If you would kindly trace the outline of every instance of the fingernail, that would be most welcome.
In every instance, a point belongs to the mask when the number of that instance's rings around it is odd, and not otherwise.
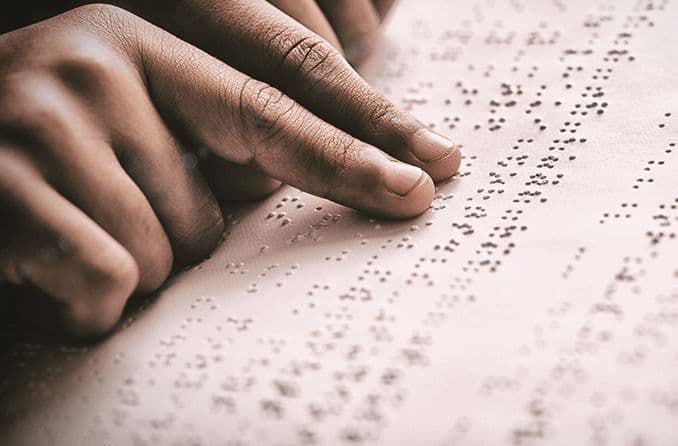
[[[392,162],[388,169],[385,172],[384,180],[386,188],[393,193],[402,196],[406,196],[418,185],[423,177],[424,173],[420,168],[399,162]]]
[[[443,136],[427,129],[424,130],[416,134],[413,141],[413,153],[418,159],[425,163],[431,163],[447,156],[459,149],[453,143]]]

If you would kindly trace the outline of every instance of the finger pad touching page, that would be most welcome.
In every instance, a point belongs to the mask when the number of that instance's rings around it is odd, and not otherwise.
[[[398,105],[464,148],[458,174],[437,184],[432,205],[421,216],[403,222],[374,218],[285,186],[261,202],[225,212],[226,240],[207,261],[178,276],[154,301],[122,322],[122,329],[100,344],[76,348],[17,340],[12,331],[2,333],[6,359],[0,373],[0,442],[4,445],[41,444],[234,444],[533,445],[628,444],[674,445],[678,436],[678,241],[674,234],[678,218],[678,100],[678,64],[676,60],[678,4],[664,1],[572,2],[466,2],[401,1],[385,31],[384,45],[362,70],[368,80]]]

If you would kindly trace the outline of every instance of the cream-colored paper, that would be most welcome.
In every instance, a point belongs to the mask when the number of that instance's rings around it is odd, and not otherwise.
[[[440,186],[432,208],[416,220],[401,222],[374,221],[353,211],[286,187],[268,200],[228,215],[228,238],[209,260],[174,279],[153,304],[102,344],[84,348],[55,347],[21,342],[8,350],[0,376],[0,444],[7,445],[568,445],[678,445],[678,165],[678,3],[669,1],[493,1],[411,0],[402,2],[386,28],[381,50],[363,71],[366,77],[396,102],[462,145],[465,157],[459,177]],[[11,332],[3,334],[4,343],[14,343]]]

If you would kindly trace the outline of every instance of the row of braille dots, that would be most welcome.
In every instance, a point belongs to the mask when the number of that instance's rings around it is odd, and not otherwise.
[[[241,322],[234,319],[229,319],[229,322],[238,323],[238,324]],[[283,225],[287,223],[285,222],[289,222],[289,219],[283,219],[282,222]],[[250,323],[250,320],[246,320],[245,323],[246,325],[249,321]],[[284,218],[284,215],[280,216],[277,218]],[[242,265],[238,265],[238,267],[242,267]],[[237,270],[237,268],[234,268],[234,270]],[[297,207],[300,207],[298,204]],[[279,205],[278,207],[280,207]],[[245,270],[244,272],[246,272]]]
[[[521,429],[514,432],[514,444],[522,444],[525,439],[536,437],[534,436],[541,437],[542,433],[540,429],[531,430],[529,429]],[[570,264],[563,275],[568,276],[571,272],[571,266]],[[575,256],[576,259],[579,258],[584,251],[583,252],[582,247]],[[594,108],[597,104],[592,103],[588,104],[588,108]],[[602,108],[598,110],[599,115],[603,113]],[[574,115],[577,112],[574,111],[570,113]],[[586,115],[585,111],[582,111],[581,114]],[[601,73],[600,68],[596,72]],[[603,107],[603,108],[607,106],[606,102]],[[608,75],[603,75],[604,79]]]
[[[390,269],[382,269],[377,267],[379,256],[374,253],[366,262],[365,267],[362,271],[356,278],[356,281],[363,282],[369,279],[375,279],[382,284],[387,282],[394,277],[395,277]],[[360,300],[370,300],[367,294],[364,294]],[[341,295],[339,299],[342,299]]]
[[[276,220],[280,221],[280,225],[284,226],[292,222],[291,218],[287,216],[287,211],[283,210],[286,208],[291,207],[298,210],[305,207],[305,202],[300,201],[300,197],[296,196],[291,197],[289,196],[283,196],[275,206],[274,210],[270,211],[265,218],[267,220]],[[318,211],[323,208],[319,206],[314,209]]]
[[[320,284],[313,284],[311,288],[305,292],[307,297],[317,297],[318,293],[329,291],[331,287],[327,284],[322,285]],[[312,310],[316,308],[316,302],[312,300],[305,303],[305,305],[307,310]],[[296,306],[291,311],[293,315],[299,315],[301,312],[301,306]]]
[[[633,347],[622,351],[617,355],[618,364],[636,368],[644,365],[651,352],[648,347],[647,341],[651,340],[655,346],[664,346],[667,342],[667,333],[662,330],[662,323],[666,320],[664,315],[675,313],[671,306],[675,309],[678,298],[675,294],[672,298],[662,294],[655,300],[660,306],[655,313],[646,311],[644,317],[634,330],[634,335],[642,342]],[[633,294],[639,294],[642,286],[639,282],[646,272],[643,266],[643,257],[625,257],[623,261],[624,265],[614,277],[615,283],[608,288],[607,296],[608,300],[614,293],[619,293],[620,284],[627,284]],[[658,231],[648,231],[647,236],[651,239],[651,244],[654,248],[663,240],[676,237],[674,233],[665,233],[662,229],[671,225],[669,213],[677,209],[678,197],[671,203],[657,206],[663,212],[652,217],[655,224],[659,227]],[[671,400],[670,394],[656,390],[652,395],[655,404],[663,405],[667,399]],[[612,312],[616,314],[622,314],[620,308],[611,305],[601,307],[600,312]],[[652,251],[651,256],[656,255],[656,251]],[[674,215],[677,220],[678,215]]]
[[[375,263],[378,259],[378,255],[374,255],[366,262],[366,267],[356,279],[364,281],[368,278],[375,278],[380,284],[388,281],[391,276],[390,270],[382,270],[377,267]],[[339,298],[342,302],[349,303],[357,303],[368,302],[372,300],[372,293],[368,288],[362,287],[351,287],[348,292],[341,294]],[[417,349],[406,349],[402,350],[402,357],[409,364],[420,363],[425,359]],[[371,326],[370,330],[375,342],[383,342],[393,338],[385,327]],[[396,245],[396,247],[412,247],[409,236],[404,236],[401,242]],[[312,349],[312,354],[316,354],[325,350],[329,346],[322,347],[313,342]],[[335,332],[334,336],[342,337],[342,332],[349,328],[344,324],[339,332]],[[377,321],[390,320],[383,317],[383,309],[377,315]],[[392,243],[392,239],[387,239],[382,246],[383,250]],[[416,232],[419,228],[419,225],[414,225],[409,229]],[[353,431],[352,438],[358,438],[357,434]],[[375,227],[381,225],[377,222]]]
[[[493,99],[489,101],[491,115],[496,114],[498,109],[502,107],[508,108],[515,107],[518,103],[516,99],[499,100]],[[503,116],[498,117],[492,116],[487,117],[487,127],[490,132],[500,130],[507,122],[507,118]],[[507,83],[502,83],[500,93],[503,97],[515,95],[520,96],[524,94],[520,84],[514,86]],[[455,85],[463,96],[476,96],[479,93],[477,88],[470,89],[464,86],[462,82],[458,81]],[[457,115],[453,117],[447,116],[443,117],[443,122],[446,123],[449,129],[455,129],[461,121],[461,117]],[[530,102],[526,113],[531,113],[531,108],[540,106],[542,104],[541,100],[537,98],[536,100]],[[462,102],[466,106],[471,106],[473,102],[471,98],[469,97]],[[454,104],[450,97],[444,100],[445,106],[450,106]],[[477,123],[473,125],[473,130],[479,130],[483,127],[481,123]],[[545,130],[546,126],[541,124],[540,129]],[[536,123],[541,123],[541,119],[537,118]],[[541,92],[537,92],[537,97],[541,96]],[[543,90],[547,86],[542,86]]]
[[[491,115],[495,115],[500,107],[511,108],[518,105],[517,99],[507,99],[503,100],[491,99],[488,104],[490,108],[489,111]],[[523,95],[522,85],[518,84],[514,86],[507,83],[502,83],[500,94],[505,97],[515,95],[519,96]],[[487,117],[487,127],[490,132],[500,130],[507,122],[507,118],[503,116],[497,118],[493,116]],[[525,111],[526,115],[532,113],[532,110],[542,105],[542,101],[540,98],[542,95],[542,91],[536,91],[536,98],[528,103],[528,107]],[[455,129],[461,120],[461,116],[445,116],[442,121],[446,123],[449,129]],[[469,95],[474,96],[478,94],[478,90],[465,88],[462,82],[458,81],[455,86],[460,89],[461,95]],[[535,118],[534,122],[538,127],[540,131],[546,130],[547,126],[543,123],[541,118]],[[477,123],[473,125],[473,130],[479,130],[483,127],[481,123]],[[473,101],[469,98],[464,100],[464,106],[470,106]],[[444,100],[445,105],[449,106],[454,103],[450,98]],[[541,85],[540,89],[545,90],[547,85]],[[537,66],[532,68],[536,70]]]
[[[293,233],[287,241],[289,245],[303,241],[318,241],[321,236],[321,231],[338,222],[342,217],[342,215],[338,213],[337,214],[327,213],[320,219],[311,224],[309,228],[300,232]],[[320,210],[323,208],[319,206],[315,210]],[[366,244],[365,242],[360,244]]]
[[[323,346],[314,345],[313,348],[316,353],[320,353],[320,351],[330,351],[334,349],[334,342],[324,344]],[[267,401],[264,405],[268,408],[278,409],[272,412],[277,413],[282,410],[283,406],[276,403],[272,401]],[[343,324],[339,331],[333,331],[333,336],[342,336],[342,332],[347,329],[347,325]],[[410,230],[415,230],[419,228],[415,224]],[[344,256],[349,251],[345,250],[341,252]],[[325,327],[332,330],[335,327]],[[408,239],[404,237],[403,241],[407,241]],[[364,295],[360,298],[364,300]],[[411,244],[407,246],[412,246]],[[320,350],[316,349],[320,348]]]
[[[542,186],[550,183],[555,185],[559,183],[563,175],[557,173],[557,178],[551,181],[542,173],[530,174],[530,180],[525,183],[528,187],[529,185]],[[517,203],[520,201],[528,204],[533,196],[541,195],[541,191],[533,191],[527,190],[519,193],[518,197],[513,200]],[[540,159],[541,163],[537,165],[537,169],[546,168],[552,169],[559,158],[551,155]],[[525,164],[525,160],[529,155],[525,154],[518,157],[516,164],[520,166]],[[534,123],[539,126],[540,130],[545,130],[546,126],[542,122],[541,118],[535,118]],[[512,93],[509,85],[503,84],[503,95],[508,95]],[[491,172],[490,175],[503,184],[503,179],[495,172]],[[530,103],[530,107],[537,107],[543,102],[539,99]],[[563,143],[568,144],[575,142],[574,138],[563,140]],[[561,132],[567,131],[566,127],[570,125],[570,122],[565,122]],[[499,165],[506,168],[509,164],[504,161],[499,161]],[[581,124],[575,123],[575,127],[569,131],[574,134],[575,128]],[[501,105],[496,101],[489,104],[493,106]],[[533,138],[527,138],[527,144],[533,142]],[[540,197],[540,202],[546,202],[546,197]],[[510,177],[516,176],[517,172],[511,172]],[[579,142],[585,142],[587,138],[580,138]],[[576,157],[572,154],[569,159],[573,161]],[[508,102],[507,105],[514,106],[515,102]],[[520,145],[514,145],[513,149],[517,150]],[[549,150],[555,150],[556,146],[551,146]],[[559,146],[558,150],[564,150],[564,146]],[[509,156],[506,161],[511,161],[514,159]],[[528,108],[525,113],[530,113],[532,109]],[[546,86],[542,85],[540,90],[545,90]],[[522,139],[518,139],[519,144],[525,141]],[[537,91],[537,96],[541,96],[541,91]],[[553,142],[558,143],[561,141],[557,139]],[[556,101],[556,106],[560,105],[560,102]],[[484,199],[490,198],[485,194]],[[571,71],[573,67],[568,67]],[[584,97],[588,94],[584,92]],[[519,94],[522,91],[518,90]]]
[[[504,32],[502,35],[496,30],[492,28],[484,39],[484,44],[489,45],[511,45],[516,35],[517,34],[513,31]]]
[[[477,189],[476,193],[481,195],[485,200],[489,199],[491,195],[496,193],[500,194],[504,192],[504,189],[495,185],[504,185],[504,180],[496,172],[491,175],[490,187],[486,188],[482,187]],[[472,206],[468,205],[464,208],[466,212],[463,217],[466,219],[483,219],[487,217],[487,213],[485,208],[481,206]],[[433,246],[434,251],[441,250],[445,252],[454,253],[461,243],[458,239],[452,238],[445,245],[437,244]],[[463,236],[471,236],[475,231],[472,225],[467,222],[453,222],[452,227],[459,230]],[[502,86],[502,96],[509,96],[514,94],[523,95],[522,88],[520,85],[514,87],[505,83]],[[477,90],[468,91],[460,81],[455,84],[463,95],[468,94],[477,95]],[[462,272],[468,272],[475,261],[469,260],[466,265],[462,267]],[[501,128],[501,124],[506,122],[506,118],[499,118],[496,125],[491,131]],[[436,319],[432,316],[428,320],[423,323],[430,324]],[[494,118],[490,118],[487,122],[491,125],[495,123]],[[472,166],[472,162],[467,162],[465,167],[469,168]],[[471,101],[467,99],[464,105],[471,105]],[[508,107],[513,106],[513,102],[507,102]],[[481,126],[477,124],[473,127],[478,130]],[[470,161],[476,160],[476,156],[471,156]],[[473,197],[468,197],[466,201],[471,201]],[[441,261],[447,260],[442,257]],[[497,102],[495,106],[501,105]],[[426,275],[425,279],[428,279],[428,275]]]
[[[306,343],[310,354],[314,356],[322,356],[339,348],[337,344],[347,333],[350,328],[351,314],[347,305],[343,305],[340,313],[325,313],[326,319],[339,321],[339,326],[332,323],[325,324],[322,330],[316,330],[311,333],[311,339]],[[372,292],[366,287],[350,287],[348,292],[339,295],[339,300],[343,303],[364,303],[372,300]],[[379,270],[374,268],[374,263],[379,257],[374,254],[367,262],[363,275],[377,274],[383,279],[390,275],[390,271],[386,271],[382,276]],[[388,332],[381,328],[374,326],[369,329],[376,341],[382,342],[391,338]],[[309,408],[312,416],[323,414],[323,418],[330,415],[327,411],[321,409],[325,404],[315,403]],[[346,361],[352,361],[361,346],[353,346],[346,354]],[[305,437],[314,436],[312,429],[305,429]],[[348,388],[342,387],[345,399],[349,393]],[[321,289],[320,285],[316,284],[311,292]],[[328,338],[324,343],[312,339]],[[375,320],[384,321],[383,317],[378,314]],[[334,376],[343,377],[343,373],[335,372]],[[323,286],[322,290],[329,290],[328,286]],[[354,431],[350,436],[357,435]]]
[[[562,272],[562,276],[564,279],[568,279],[574,270],[576,263],[578,263],[586,252],[586,249],[583,245],[577,248],[572,260],[566,265],[564,271]]]
[[[660,168],[664,166],[666,162],[664,159],[651,159],[645,162],[643,169],[644,172],[651,172],[655,169]],[[651,176],[637,177],[632,187],[634,189],[640,189],[642,184],[652,183],[656,180]],[[676,146],[676,142],[670,142],[667,146],[662,152],[666,155],[672,154]],[[660,122],[658,126],[660,129],[664,129],[666,125],[665,122]],[[673,115],[669,112],[665,112],[663,116],[668,119]]]
[[[556,30],[550,33],[544,33],[541,31],[534,31],[529,33],[528,37],[525,42],[525,45],[529,47],[532,46],[548,45],[551,46],[558,44],[561,36],[560,32]]]
[[[613,278],[616,283],[627,283],[637,295],[640,291],[638,280],[645,275],[642,257],[624,257],[624,265]],[[591,337],[595,333],[592,325],[594,321],[590,319],[578,332],[579,346],[575,351],[581,353],[598,350],[597,345],[609,342],[612,338],[612,334],[608,329],[597,332],[595,340]],[[610,301],[615,293],[619,292],[619,285],[610,285],[606,294],[606,300],[592,304],[591,313],[595,314],[610,315],[618,318],[623,316],[623,310],[619,305]],[[649,353],[646,345],[641,345],[618,354],[618,364],[636,367],[642,366]],[[636,336],[653,336],[658,340],[656,330],[653,326],[649,332],[640,325],[635,331]],[[600,393],[592,399],[592,404],[596,407],[602,407],[606,398],[604,394]],[[585,251],[583,247],[578,249],[574,259],[578,260]],[[564,276],[570,275],[572,269],[569,264]],[[625,398],[625,402],[631,402],[632,398]],[[576,389],[572,388],[572,393]],[[664,314],[665,310],[660,312]]]
[[[234,320],[233,320],[234,322],[236,321]]]
[[[416,350],[409,350],[405,352],[405,356],[410,358],[411,360],[415,362],[419,362],[421,357],[421,353]],[[455,120],[458,122],[459,118]],[[473,91],[469,93],[473,94]],[[449,117],[447,121],[448,123],[449,121]],[[451,101],[447,103],[449,104]],[[465,93],[468,94],[468,93],[469,92]]]
[[[413,353],[410,355],[410,356],[416,359],[416,357],[417,357],[419,356],[415,353],[417,352]]]
[[[496,272],[502,263],[502,259],[495,256],[500,255],[504,257],[510,255],[516,244],[513,240],[514,235],[519,232],[523,232],[527,230],[527,226],[523,225],[519,226],[512,224],[504,226],[494,226],[491,231],[487,234],[487,237],[474,252],[477,257],[482,258],[480,261],[470,260],[466,263],[470,266],[477,263],[478,267],[483,267],[492,273]],[[505,210],[505,215],[509,215],[513,210]],[[479,268],[475,267],[472,271],[479,272]]]
[[[646,235],[650,241],[651,245],[655,247],[665,240],[672,240],[676,238],[676,232],[668,229],[678,222],[678,197],[673,200],[674,201],[667,204],[662,203],[658,207],[660,212],[652,216],[653,223],[656,225],[656,229],[651,229],[646,232]]]
[[[655,26],[654,21],[650,20],[647,15],[631,15],[627,16],[623,25],[624,30],[629,28],[638,29],[642,26],[647,26],[645,27],[651,28]]]
[[[530,180],[525,185],[543,185],[548,184],[548,181],[543,174],[530,175]],[[554,163],[558,161],[557,157],[550,156],[541,159],[541,163],[539,167],[554,168]],[[506,120],[502,118],[495,124],[494,118],[489,118],[488,123],[491,131],[497,130],[501,128],[501,124],[504,124]],[[529,115],[532,109],[541,105],[541,99],[538,99],[530,103],[530,107],[525,111]],[[543,131],[547,128],[540,118],[535,118],[534,123],[539,126],[539,129]],[[452,238],[446,248],[453,251],[458,242]],[[511,94],[510,86],[506,85],[502,85],[503,89],[503,93],[505,96]],[[487,248],[493,248],[497,246],[492,242],[487,242],[480,246]],[[516,163],[519,165],[523,165],[527,156],[521,155]],[[515,101],[509,100],[510,101],[505,101],[503,105],[510,107],[517,105]],[[594,97],[600,97],[604,94],[601,92],[602,88],[597,88],[597,92],[593,93]],[[502,103],[498,101],[494,101],[490,103],[490,107],[500,107]],[[569,122],[566,122],[561,130],[561,133],[568,131]],[[499,180],[503,185],[503,179],[496,177],[499,176],[495,173],[490,175],[495,180]],[[604,108],[607,107],[607,103],[603,103],[597,114],[602,114]],[[595,108],[598,104],[594,102],[587,104],[587,108]],[[581,124],[579,123],[575,123],[574,128],[570,129],[570,133],[574,133],[576,132],[575,128]],[[558,184],[558,183],[563,174],[558,174],[558,179],[554,180],[554,184]],[[495,264],[491,265],[491,271],[495,271],[498,262],[495,262]],[[598,74],[594,75],[594,80],[597,79],[602,70],[598,69]],[[567,144],[576,141],[572,138],[564,142]],[[605,81],[608,77],[608,74],[602,74],[601,76]],[[470,99],[466,99],[465,105],[471,105]],[[478,214],[472,213],[468,217],[474,217],[477,215],[482,215],[482,213]],[[483,193],[485,188],[480,188],[477,193]],[[584,92],[581,96],[587,97],[589,93]],[[485,265],[492,263],[488,260],[484,260]],[[574,115],[578,113],[575,109],[570,113]],[[522,94],[522,89],[517,90],[518,95]],[[579,112],[584,116],[588,113],[585,111]],[[459,117],[455,117],[455,122],[459,122]],[[570,88],[573,86],[569,83],[566,88]],[[583,137],[580,142],[584,142],[587,140]],[[573,67],[568,67],[568,71],[572,71]],[[587,87],[587,91],[591,91],[592,87]],[[578,103],[575,107],[576,108],[582,107]],[[554,144],[560,142],[559,140],[554,140]],[[513,171],[511,176],[515,176],[517,174]],[[577,67],[577,70],[581,71],[582,67]],[[449,99],[446,104],[452,104]],[[558,150],[564,150],[563,145]],[[560,102],[556,102],[555,105],[559,106]],[[469,92],[462,90],[462,94]],[[547,87],[543,84],[542,90]],[[570,160],[572,160],[576,157],[571,156]],[[478,129],[480,125],[476,125],[475,128]],[[454,123],[449,127],[454,128]],[[507,160],[512,162],[512,157]],[[541,96],[541,92],[538,92],[538,96]],[[531,195],[530,190],[526,194]],[[461,87],[459,83],[457,87]],[[531,139],[528,143],[532,143]],[[555,150],[554,146],[551,150]],[[440,248],[440,244],[436,247]],[[476,254],[480,254],[479,250]],[[493,113],[496,110],[493,108]],[[522,140],[518,142],[523,142]],[[500,161],[500,166],[502,165]],[[525,192],[520,194],[525,194]]]
[[[548,179],[543,173],[538,173],[530,175],[530,180],[524,184],[529,185],[543,186],[550,183]],[[541,158],[538,168],[547,168],[552,169],[559,159],[551,155],[546,157]],[[522,199],[525,204],[531,201],[529,197],[542,194],[540,191],[528,191],[520,192],[514,202],[521,202],[520,196],[527,197]],[[584,105],[588,109],[598,107],[597,113],[601,115],[608,104],[605,102],[599,105],[597,101],[594,101]],[[569,71],[582,71],[584,67],[578,66],[576,67],[568,66],[566,71],[562,77],[569,77]],[[601,98],[604,94],[601,87],[596,87],[595,92],[591,94],[593,98]],[[570,138],[562,141],[558,139],[554,139],[554,144],[562,143],[566,144],[570,144],[578,140],[574,138]],[[586,98],[593,89],[593,86],[587,86],[581,96]],[[571,123],[566,120],[560,130],[561,133],[566,132]],[[576,128],[582,123],[574,122],[574,127],[569,129],[569,133],[576,133]],[[569,113],[573,115],[580,114],[585,116],[587,111],[581,111],[573,110]],[[551,184],[558,184],[563,175],[557,173],[557,179],[552,180]],[[549,147],[549,150],[565,150],[564,146],[557,147],[554,145]],[[541,125],[540,129],[545,129],[540,118],[536,118],[534,122]],[[523,165],[526,157],[524,154],[517,163],[517,165]],[[508,163],[500,161],[499,165],[503,167],[507,167]],[[504,94],[511,93],[504,84]],[[580,143],[586,142],[586,138],[579,138]],[[575,109],[582,107],[582,104],[575,104]],[[541,104],[541,101],[530,104],[535,106]],[[569,160],[575,160],[576,156],[570,155]],[[559,106],[562,102],[556,101],[554,105]],[[514,145],[513,149],[517,150],[520,145]],[[605,81],[608,77],[607,74],[602,76]],[[571,88],[572,84],[567,84],[565,88]],[[596,73],[601,73],[602,69],[598,68]],[[539,200],[543,202],[547,199],[543,197]],[[511,172],[511,176],[515,176],[516,172]],[[531,144],[531,138],[526,141]],[[495,102],[490,105],[499,105]],[[546,89],[543,84],[541,89]],[[511,101],[508,105],[514,105]],[[523,139],[517,142],[522,143]],[[529,114],[530,109],[526,110]],[[597,78],[598,74],[593,76]],[[611,72],[610,68],[607,73]]]
[[[427,105],[428,101],[421,91],[422,90],[431,90],[434,86],[433,82],[427,81],[419,81],[416,86],[411,86],[406,90],[406,94],[400,101],[403,105],[404,111],[413,111],[415,107]]]
[[[650,12],[655,11],[663,11],[668,4],[670,0],[648,0],[644,1],[638,1],[634,10],[638,11],[642,10]]]
[[[353,418],[360,420],[362,428],[351,426],[341,431],[340,437],[344,442],[361,444],[371,438],[375,439],[379,432],[384,426],[383,406],[388,403],[393,407],[399,406],[404,398],[403,390],[397,385],[401,379],[403,372],[401,367],[419,367],[428,365],[430,361],[427,356],[426,349],[431,343],[431,335],[426,331],[414,331],[409,338],[408,345],[399,349],[397,360],[401,365],[395,366],[387,366],[379,373],[377,382],[379,386],[377,393],[366,395],[365,404],[360,404]],[[368,327],[376,347],[381,342],[390,342],[394,339],[389,330],[383,323],[385,322],[393,324],[396,320],[387,314],[384,309],[380,309],[374,319],[379,324]],[[342,373],[334,374],[337,378],[342,379],[347,376],[352,381],[360,382],[367,376],[368,370],[354,367],[350,374]],[[350,292],[355,293],[358,289],[352,288]],[[393,299],[388,299],[389,303],[393,303]],[[393,292],[395,298],[398,292]],[[346,359],[353,360],[353,356]]]
[[[549,181],[544,174],[538,173],[530,176],[530,180],[526,184],[527,186],[534,185],[540,186],[548,184]],[[552,168],[559,158],[552,156],[542,158],[539,168]],[[501,262],[496,260],[493,264],[488,258],[480,262],[485,266],[490,266],[490,271],[496,271],[496,268]],[[541,98],[530,103],[530,108],[526,109],[526,114],[530,114],[533,107],[539,107],[542,103]],[[546,130],[547,126],[543,123],[541,118],[535,118],[534,123],[539,126],[540,131]],[[491,240],[482,244],[481,247],[486,248],[496,248],[497,246]],[[517,165],[523,165],[528,156],[527,154],[518,156]],[[602,88],[598,87],[595,93],[592,93],[594,98],[603,97]],[[504,96],[511,94],[510,86],[502,84]],[[500,181],[504,185],[502,177],[495,172],[489,176]],[[571,115],[581,114],[586,117],[587,111],[582,111],[572,110]],[[504,105],[509,107],[516,106],[516,101],[505,101]],[[560,129],[561,133],[568,131],[569,122],[565,122],[562,128]],[[498,107],[503,104],[497,100],[490,103],[490,107]],[[451,240],[452,243],[446,246],[447,249],[453,250],[454,246],[458,244],[455,240]],[[539,191],[525,191],[518,194],[531,196],[535,192],[539,193]],[[592,89],[592,87],[588,85],[586,92],[582,93],[582,97],[587,97]],[[575,133],[577,128],[580,124],[578,121],[573,128],[569,129],[569,133]],[[602,114],[604,109],[609,104],[603,103],[599,109],[598,114]],[[594,101],[586,105],[590,109],[599,105]],[[563,175],[558,173],[558,179],[553,180],[553,184],[558,184]],[[573,137],[562,142],[566,144],[576,141]],[[496,125],[490,128],[491,131],[500,129],[502,125]],[[604,81],[608,78],[608,74],[600,74]],[[594,79],[597,79],[602,70],[598,69]],[[488,124],[495,124],[493,118],[489,118]],[[509,165],[505,162],[500,162],[500,166],[506,167]],[[554,105],[558,106],[562,104],[557,100]],[[572,71],[576,68],[568,67],[568,71]],[[566,88],[572,88],[572,84],[567,84]],[[574,108],[579,108],[583,105],[577,104]],[[542,85],[541,90],[546,89],[546,85]],[[580,142],[585,142],[586,138],[581,138]],[[481,250],[477,250],[475,254],[481,254]],[[573,160],[576,158],[572,155],[569,160]],[[582,67],[577,67],[576,70],[581,71]],[[564,146],[560,146],[559,150],[564,150]],[[510,176],[515,176],[516,172],[512,172]],[[482,193],[483,189],[479,189],[477,193]],[[488,249],[487,253],[491,255],[491,249]],[[555,145],[549,150],[556,150]],[[507,249],[504,253],[506,254],[511,251]],[[559,143],[559,140],[554,140],[555,144]],[[509,157],[507,161],[511,161],[514,159]],[[522,90],[518,90],[519,94],[522,94]],[[503,124],[505,119],[498,123]],[[528,144],[533,141],[529,138]],[[541,91],[537,94],[541,97]],[[519,144],[525,141],[519,140]],[[515,145],[514,150],[519,149]],[[471,103],[467,101],[467,106]],[[563,77],[569,77],[568,74]],[[519,198],[513,201],[519,201]],[[531,431],[530,435],[535,433]],[[522,433],[527,434],[524,430]]]
[[[558,397],[568,399],[574,396],[577,385],[586,384],[589,380],[589,374],[582,366],[577,358],[567,357],[561,357],[552,369],[547,381],[537,385],[530,400],[527,411],[529,421],[521,424],[512,431],[513,443],[519,445],[532,442],[535,438],[546,438],[547,422],[553,414],[547,409],[552,406],[548,395],[552,395],[551,399]],[[593,334],[590,327],[586,326],[578,332],[579,344],[579,349],[585,349],[586,344],[590,344],[590,336]],[[603,406],[607,398],[603,392],[593,391],[590,395],[589,401],[594,408],[598,409]],[[543,339],[544,331],[543,327],[537,326],[534,331],[536,339],[535,344],[536,348],[544,348],[547,342]],[[567,314],[570,305],[565,303],[552,314],[560,316]],[[596,334],[601,341],[610,340],[610,333],[603,330]],[[621,416],[617,411],[615,415],[615,420],[620,420]],[[582,395],[580,390],[576,395]],[[525,346],[524,351],[530,350]]]
[[[638,207],[638,203],[630,203],[624,202],[620,204],[620,210],[612,213],[610,212],[605,212],[602,217],[599,221],[600,224],[604,224],[608,219],[619,219],[623,218],[628,219],[632,216],[631,212]]]
[[[622,306],[614,302],[613,298],[615,294],[623,293],[623,287],[627,286],[633,294],[640,294],[641,287],[640,280],[646,273],[642,257],[624,257],[623,265],[613,278],[613,283],[609,286],[605,296],[605,300],[592,304],[591,313],[607,317],[611,316],[617,318],[624,317],[624,311]],[[622,366],[639,367],[643,366],[650,352],[645,342],[623,350],[617,354],[617,363]],[[583,341],[588,342],[590,351],[598,351],[604,345],[608,345],[614,334],[608,330],[600,330],[595,339],[591,336],[596,333],[593,318],[578,332]],[[634,329],[634,336],[641,338],[652,336],[656,338],[657,331],[655,324],[648,332],[646,322],[651,315],[647,314],[643,317],[643,322]],[[632,402],[631,398],[624,398],[625,403]]]
[[[278,269],[280,265],[279,263],[273,263],[265,267],[258,276],[260,278],[265,278],[274,271]],[[284,276],[289,278],[290,277],[297,273],[300,267],[299,263],[291,263],[284,273]],[[251,282],[245,291],[249,294],[256,293],[259,291],[259,284],[255,281],[256,282]],[[277,280],[274,285],[278,288],[284,287],[284,282],[281,280]]]
[[[334,346],[334,341],[320,345],[310,341],[308,346],[312,355],[321,352],[335,351],[340,354],[349,367],[337,369],[331,376],[338,382],[337,392],[340,399],[330,395],[329,400],[324,403],[320,402],[313,403],[308,407],[312,421],[323,421],[332,416],[340,415],[346,405],[351,403],[350,386],[364,382],[371,373],[368,368],[355,361],[362,356],[363,352],[373,354],[377,352],[380,343],[393,341],[393,337],[384,322],[392,324],[394,319],[386,314],[384,309],[380,309],[374,317],[375,324],[368,327],[368,331],[374,343],[372,347],[361,345],[352,344],[339,351],[338,346]],[[366,430],[357,430],[353,428],[344,429],[340,435],[344,439],[349,438],[355,441],[370,435],[371,430],[380,425],[381,415],[377,415],[383,402],[391,400],[395,397],[398,402],[403,398],[397,387],[395,394],[382,387],[377,395],[367,398],[367,409],[359,407],[356,417],[374,425]],[[341,298],[346,302],[364,302],[366,297],[370,300],[371,292],[364,288],[353,287]],[[401,373],[397,368],[385,368],[377,382],[384,386],[390,387],[396,384]],[[347,323],[337,327],[337,332],[333,324],[326,324],[325,330],[330,338],[339,341],[348,329]],[[327,313],[325,318],[336,319],[342,319],[341,314],[333,314]],[[342,313],[349,313],[347,306],[342,306]],[[319,330],[311,334],[315,337],[320,336]],[[328,405],[333,408],[328,411]]]

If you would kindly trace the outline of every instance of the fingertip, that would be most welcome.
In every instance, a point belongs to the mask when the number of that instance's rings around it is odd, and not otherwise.
[[[455,174],[459,168],[461,160],[461,154],[460,147],[445,137],[427,128],[423,128],[415,133],[411,140],[410,146],[410,150],[417,162],[431,177],[435,181],[440,181],[448,178]]]
[[[386,190],[384,196],[378,200],[380,208],[377,214],[384,217],[402,219],[418,216],[429,208],[434,196],[435,188],[432,178],[420,168],[400,162],[392,162],[384,175],[384,186]]]
[[[397,161],[392,161],[384,167],[383,176],[383,183],[389,193],[399,196],[404,197],[410,194],[424,179],[425,173],[418,167]]]
[[[425,212],[431,206],[435,192],[435,187],[432,178],[427,174],[422,171],[422,176],[418,184],[405,196],[400,199],[402,200],[399,217],[402,218],[409,218],[417,216]]]
[[[459,146],[453,146],[444,156],[439,159],[424,166],[424,170],[430,175],[434,182],[438,182],[449,178],[458,172],[461,162],[461,151]]]

